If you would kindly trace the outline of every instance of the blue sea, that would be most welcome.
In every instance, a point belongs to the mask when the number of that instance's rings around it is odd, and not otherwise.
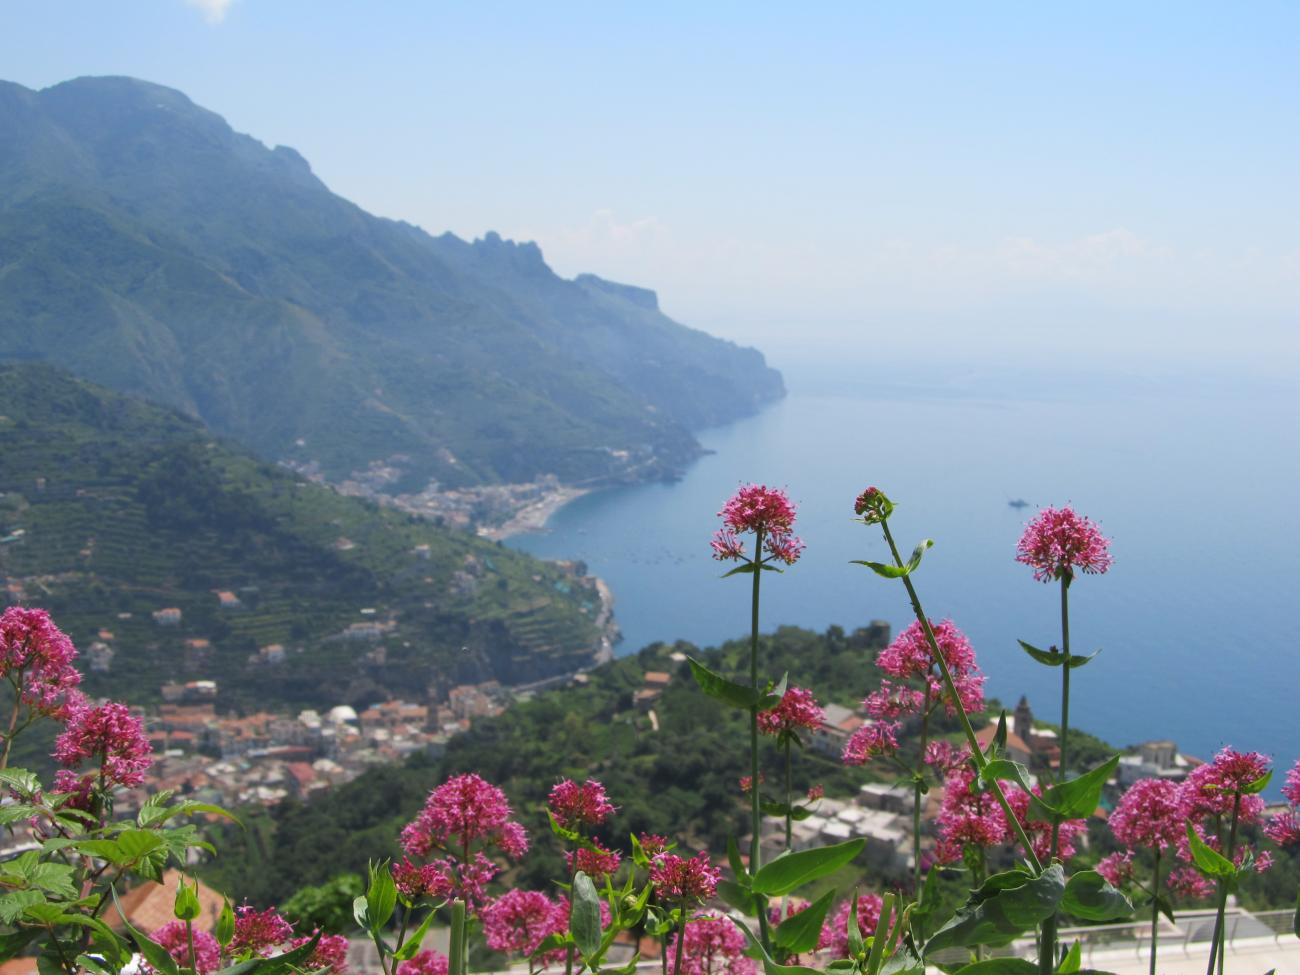
[[[1017,638],[1045,647],[1059,641],[1059,588],[1038,582],[1013,556],[1023,526],[1039,506],[1071,503],[1112,538],[1113,570],[1102,576],[1080,576],[1071,589],[1072,650],[1103,653],[1072,680],[1072,722],[1119,745],[1172,737],[1184,752],[1208,758],[1224,744],[1271,753],[1282,771],[1300,757],[1300,630],[1295,589],[1300,578],[1300,450],[1295,432],[1300,395],[1290,382],[1199,375],[1116,375],[957,370],[911,382],[885,382],[867,370],[787,372],[790,395],[752,418],[700,434],[709,451],[679,481],[608,490],[580,498],[555,514],[545,531],[514,538],[510,544],[545,558],[581,558],[613,588],[625,652],[680,637],[704,646],[748,633],[748,577],[719,578],[726,567],[710,559],[708,543],[721,505],[742,481],[785,487],[799,506],[797,527],[808,548],[797,566],[763,580],[762,626],[854,627],[880,617],[899,629],[912,619],[902,584],[881,579],[849,560],[888,558],[879,531],[853,522],[853,499],[867,484],[879,485],[899,504],[891,525],[905,552],[926,536],[936,541],[914,578],[929,615],[954,619],[973,641],[991,693],[1010,706],[1024,693],[1041,719],[1059,721],[1059,672],[1032,663],[1017,646]]]

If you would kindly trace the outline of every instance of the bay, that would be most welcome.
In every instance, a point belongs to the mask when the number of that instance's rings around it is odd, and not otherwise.
[[[988,679],[987,691],[1011,707],[1024,693],[1041,719],[1059,721],[1059,676],[1022,655],[1017,638],[1042,646],[1059,642],[1059,591],[1013,560],[1022,526],[1041,505],[1069,503],[1098,522],[1111,541],[1115,565],[1105,576],[1081,576],[1071,588],[1072,649],[1104,652],[1072,681],[1072,722],[1120,745],[1172,737],[1185,752],[1207,758],[1224,745],[1270,753],[1283,771],[1300,756],[1300,633],[1294,588],[1300,575],[1300,457],[1294,432],[1299,397],[1287,382],[1212,376],[1083,375],[961,371],[911,384],[882,382],[853,369],[789,374],[791,394],[755,417],[700,435],[710,453],[677,481],[614,489],[584,496],[556,513],[545,531],[516,537],[509,543],[544,558],[579,558],[611,585],[624,638],[620,654],[662,639],[709,645],[748,633],[748,577],[720,578],[726,567],[710,558],[708,545],[722,503],[744,481],[785,487],[799,506],[798,531],[808,545],[803,559],[783,574],[764,577],[761,625],[853,628],[883,618],[897,631],[912,619],[903,588],[848,562],[887,557],[879,531],[853,522],[852,500],[869,483],[883,488],[900,505],[891,523],[901,548],[934,538],[916,582],[929,615],[952,618],[971,638]]]

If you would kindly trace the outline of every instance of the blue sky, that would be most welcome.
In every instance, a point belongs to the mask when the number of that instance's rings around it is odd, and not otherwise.
[[[377,213],[474,238],[489,229],[537,240],[560,273],[592,272],[657,288],[665,309],[681,320],[788,356],[937,350],[974,358],[1226,366],[1291,372],[1300,360],[1295,325],[1300,296],[1300,8],[1293,4],[823,4],[810,11],[777,4],[528,4],[348,3],[325,0],[148,0],[76,2],[10,0],[0,7],[0,76],[36,88],[84,74],[128,74],[176,87],[264,142],[297,147],[331,188]]]

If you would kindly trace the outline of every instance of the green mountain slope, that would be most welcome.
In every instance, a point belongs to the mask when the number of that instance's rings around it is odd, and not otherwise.
[[[272,460],[314,461],[333,479],[401,453],[405,478],[398,488],[530,480],[550,472],[569,482],[642,477],[674,472],[699,452],[690,429],[741,417],[783,393],[781,379],[758,354],[675,323],[659,311],[653,293],[584,276],[570,282],[552,273],[535,245],[507,243],[492,233],[473,244],[373,216],[330,192],[291,148],[268,149],[173,90],[126,78],[82,78],[37,92],[0,81],[0,359],[44,359],[110,387],[142,394],[180,408]]]
[[[106,672],[90,667],[89,690],[144,702],[156,697],[163,682],[215,679],[223,702],[270,707],[290,702],[368,701],[390,689],[405,697],[421,696],[427,688],[495,678],[507,683],[528,682],[589,663],[599,644],[600,599],[589,579],[490,543],[339,494],[254,459],[177,412],[109,392],[45,365],[0,365],[0,587],[8,588],[7,601],[48,607],[90,661],[95,641],[113,652]],[[155,621],[155,611],[179,608],[180,622]],[[221,592],[230,593],[239,605],[222,608]]]

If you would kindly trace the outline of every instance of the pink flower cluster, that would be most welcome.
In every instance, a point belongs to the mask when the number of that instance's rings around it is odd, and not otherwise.
[[[1300,760],[1287,773],[1286,782],[1281,791],[1291,807],[1273,816],[1263,828],[1265,835],[1280,846],[1287,847],[1300,843]]]
[[[793,534],[795,507],[784,491],[751,484],[742,487],[724,505],[719,514],[725,525],[715,533],[711,543],[714,558],[720,560],[748,561],[740,535],[747,533],[761,535],[768,560],[782,561],[788,565],[797,561],[804,549],[804,543]]]
[[[670,901],[689,900],[704,901],[713,897],[718,883],[721,878],[721,870],[712,866],[706,852],[701,852],[692,858],[685,858],[669,853],[661,853],[653,859],[650,869],[650,879],[660,899]]]
[[[235,909],[234,934],[228,948],[232,955],[250,955],[258,957],[267,957],[272,949],[289,941],[294,935],[292,926],[271,907],[259,912],[250,905],[245,904]]]
[[[179,966],[188,967],[190,963],[190,945],[186,926],[183,921],[173,920],[152,932],[151,939],[163,947]],[[217,940],[209,933],[194,926],[193,933],[195,971],[200,975],[208,975],[220,968],[220,946]],[[149,972],[155,972],[150,966],[143,966]]]
[[[513,860],[522,857],[529,846],[523,826],[511,819],[512,811],[504,792],[472,772],[453,777],[430,792],[417,818],[401,830],[400,841],[409,857],[424,858],[435,852],[444,855],[416,870],[406,862],[401,869],[401,878],[409,890],[422,889],[437,896],[454,896],[463,898],[472,912],[480,910],[486,900],[486,886],[499,871],[499,866],[486,855],[486,851],[498,851]]]
[[[873,758],[895,754],[900,746],[897,740],[898,724],[880,721],[862,725],[853,733],[846,742],[842,752],[842,763],[849,765],[864,765]]]
[[[803,688],[789,687],[777,705],[769,710],[761,711],[757,717],[760,731],[765,734],[774,736],[795,734],[800,729],[816,731],[820,728],[823,720],[823,710],[817,703],[811,691]]]
[[[1109,818],[1109,826],[1116,839],[1132,850],[1138,848],[1163,850],[1177,845],[1185,838],[1184,811],[1179,786],[1172,781],[1148,778],[1136,781],[1122,797]]]
[[[540,892],[514,889],[487,903],[481,914],[485,939],[489,948],[497,952],[531,955],[545,938],[553,934],[562,934],[569,929],[570,901],[562,896],[553,900]],[[562,949],[541,955],[542,965],[564,963],[566,952]],[[613,917],[608,904],[601,900],[602,924],[608,925]]]
[[[748,941],[730,918],[719,914],[704,914],[686,925],[684,934],[675,934],[670,938],[667,948],[667,957],[675,959],[678,938],[683,936],[681,975],[754,975],[757,971],[756,963],[744,955]]]
[[[103,787],[139,785],[143,781],[144,773],[153,763],[152,750],[139,719],[132,716],[125,705],[111,702],[94,707],[77,706],[68,717],[64,730],[57,738],[53,755],[56,760],[65,767],[56,777],[56,790],[68,792],[84,791],[87,784],[73,771],[81,768],[84,763],[93,762],[98,766],[92,776]]]
[[[6,609],[0,616],[0,676],[9,681],[19,693],[21,701],[34,713],[61,719],[66,716],[67,705],[80,700],[76,689],[82,677],[73,664],[77,654],[71,641],[53,622],[46,611],[13,606]]]
[[[425,949],[418,952],[410,959],[402,962],[397,966],[396,975],[448,975],[449,962],[447,958],[434,950]]]
[[[1105,573],[1111,566],[1113,560],[1109,553],[1109,540],[1102,535],[1098,526],[1087,518],[1079,515],[1068,505],[1062,508],[1045,508],[1028,524],[1018,544],[1016,560],[1033,568],[1035,579],[1045,582],[1055,579],[1070,579],[1075,568],[1087,573]]]
[[[617,810],[608,799],[603,785],[592,778],[580,785],[572,780],[564,779],[551,789],[548,799],[549,808],[557,823],[564,828],[591,827],[600,825]]]
[[[967,846],[984,848],[1019,843],[1019,837],[992,793],[976,789],[976,771],[968,765],[961,765],[949,771],[937,821],[938,836],[934,856],[939,863],[960,861]],[[1029,840],[1036,857],[1045,861],[1050,854],[1052,823],[1031,814],[1031,794],[1006,781],[999,783],[1017,821]],[[1087,830],[1084,820],[1067,820],[1060,825],[1058,832],[1058,856],[1064,861],[1076,854],[1075,839]],[[1036,786],[1033,794],[1040,794]]]
[[[948,714],[956,714],[956,705],[945,691],[944,683],[924,630],[919,621],[913,621],[877,657],[877,667],[896,681],[917,680],[922,681],[925,689],[919,690],[883,680],[881,689],[868,696],[863,704],[873,716],[884,719],[895,719],[904,714],[919,714],[933,702],[943,700]],[[979,672],[973,648],[964,633],[950,620],[930,624],[937,645],[950,671],[962,707],[969,712],[983,710],[983,677]]]
[[[272,908],[259,912],[247,904],[236,909],[234,933],[226,951],[231,958],[268,958],[308,943],[315,934],[295,937],[292,926]],[[308,959],[298,965],[298,970],[307,973],[328,970],[335,975],[340,975],[347,970],[348,939],[341,935],[323,935]],[[189,940],[185,923],[179,920],[169,922],[153,932],[150,937],[164,947],[176,962],[183,967],[189,966]],[[196,968],[199,975],[207,975],[221,967],[221,948],[215,937],[195,925],[193,932]]]

